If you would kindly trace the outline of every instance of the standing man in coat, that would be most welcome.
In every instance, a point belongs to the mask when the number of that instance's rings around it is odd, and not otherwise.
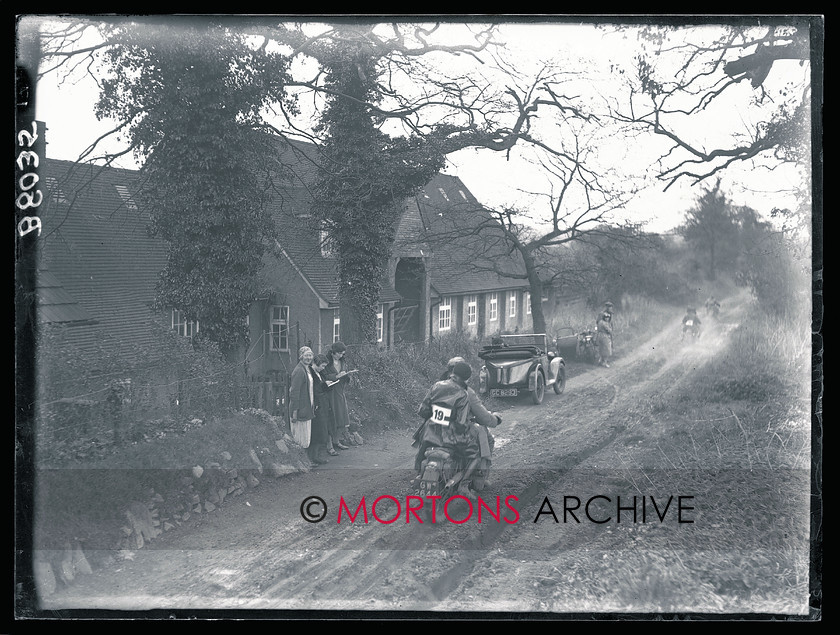
[[[599,365],[609,368],[610,366],[609,362],[612,355],[612,332],[613,334],[612,320],[613,302],[607,301],[604,305],[604,309],[599,313],[596,319],[597,342],[599,357]]]

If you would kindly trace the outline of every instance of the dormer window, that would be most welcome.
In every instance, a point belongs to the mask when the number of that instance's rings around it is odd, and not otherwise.
[[[438,188],[438,190],[445,200],[449,201],[449,200],[448,196],[443,188]]]
[[[45,178],[46,188],[49,192],[50,200],[55,203],[62,204],[67,204],[68,200],[59,185],[58,180],[54,177],[48,176]]]
[[[138,209],[136,204],[133,199],[126,185],[115,185],[116,190],[123,201],[127,209],[135,210]]]
[[[323,258],[331,258],[336,256],[335,244],[328,231],[322,228],[319,233],[319,239],[321,254]]]

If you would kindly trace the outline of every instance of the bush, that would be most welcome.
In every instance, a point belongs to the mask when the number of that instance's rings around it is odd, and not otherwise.
[[[740,257],[737,275],[738,284],[749,287],[765,312],[778,317],[791,316],[794,320],[804,307],[810,307],[810,262],[803,253],[798,253],[782,234],[770,234],[765,236]]]
[[[197,349],[189,338],[180,337],[161,325],[152,343],[130,358],[101,342],[83,350],[69,342],[63,328],[44,328],[39,335],[36,353],[37,385],[36,443],[40,458],[47,460],[86,459],[104,456],[121,444],[144,440],[183,429],[192,419],[227,414],[237,402],[238,387],[244,376],[239,365],[226,363],[214,344]]]
[[[353,349],[350,363],[359,370],[347,391],[352,417],[375,429],[382,429],[395,425],[412,425],[417,422],[416,410],[431,385],[439,379],[449,359],[455,356],[463,356],[477,374],[481,361],[478,356],[479,343],[465,333],[454,333],[436,339],[431,345],[417,344],[398,344],[388,349],[372,346],[364,346]]]

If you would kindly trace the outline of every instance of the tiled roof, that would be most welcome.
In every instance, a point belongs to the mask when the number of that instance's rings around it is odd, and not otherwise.
[[[291,144],[279,142],[281,150],[279,161],[284,171],[288,168],[290,179],[277,188],[268,207],[275,224],[278,242],[283,250],[321,298],[331,306],[337,306],[339,282],[337,257],[322,249],[320,232],[314,220],[308,213],[311,202],[311,196],[308,188],[314,183],[316,176],[314,161],[317,152],[314,146],[302,143]],[[389,283],[386,274],[381,282],[380,302],[395,302],[402,299]]]
[[[430,276],[433,288],[442,295],[458,294],[527,287],[527,279],[500,275],[493,268],[519,275],[524,274],[524,267],[518,254],[511,255],[504,247],[500,231],[494,231],[497,223],[456,176],[439,174],[415,196],[423,222],[425,240],[433,255],[429,261]],[[481,226],[481,232],[476,231]]]
[[[39,269],[48,271],[36,284],[40,290],[39,305],[43,311],[37,318],[42,322],[71,322],[78,318],[97,321],[98,329],[84,329],[88,336],[82,339],[110,340],[119,355],[134,357],[137,349],[150,343],[152,337],[149,325],[157,317],[150,305],[154,295],[154,286],[165,261],[165,248],[162,242],[148,234],[149,216],[122,197],[116,186],[121,186],[129,193],[136,190],[139,172],[128,170],[79,165],[66,161],[48,159],[41,165],[47,190],[39,214],[43,228],[38,243]],[[59,188],[61,195],[55,195],[55,188]]]
[[[39,269],[37,273],[35,285],[37,321],[41,324],[91,324],[95,322],[89,312],[76,301],[64,288],[58,279],[45,269]]]
[[[150,217],[133,200],[141,177],[138,171],[82,165],[50,158],[41,163],[46,192],[39,214],[43,227],[39,242],[39,268],[45,271],[38,283],[39,321],[52,323],[71,324],[88,323],[88,329],[69,329],[82,345],[107,342],[129,358],[153,339],[150,323],[159,317],[151,308],[156,282],[166,260],[165,242],[149,234]],[[439,175],[407,204],[396,229],[403,255],[412,255],[431,245],[430,273],[434,290],[443,294],[474,292],[526,286],[525,282],[462,266],[465,258],[475,262],[486,244],[462,237],[455,248],[451,240],[428,245],[421,241],[450,223],[474,222],[485,214],[473,196],[455,176]],[[337,258],[322,253],[319,234],[306,216],[310,198],[308,188],[315,180],[315,146],[297,143],[281,145],[278,173],[286,177],[278,184],[268,208],[277,228],[277,242],[320,297],[332,307],[338,304]],[[390,302],[402,299],[384,278],[379,301]],[[504,254],[498,260],[515,263]]]

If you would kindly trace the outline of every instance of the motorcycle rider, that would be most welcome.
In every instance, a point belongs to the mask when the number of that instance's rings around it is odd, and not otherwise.
[[[712,295],[706,300],[705,305],[706,313],[712,315],[717,315],[720,308],[720,302]]]
[[[612,318],[613,302],[607,301],[604,305],[604,310],[599,313],[596,319],[597,343],[599,358],[599,365],[609,368],[609,361],[612,355]]]
[[[463,363],[467,363],[465,357],[457,356],[452,358],[448,361],[446,370],[442,374],[439,380],[444,381],[450,378],[454,369],[455,364],[460,362]]]
[[[686,313],[682,320],[682,326],[681,341],[688,330],[693,330],[695,334],[699,334],[699,332],[701,321],[698,316],[695,308],[691,307],[687,307]]]
[[[416,481],[420,476],[426,452],[429,447],[442,447],[469,460],[480,457],[485,465],[489,465],[493,446],[493,439],[487,428],[497,427],[501,422],[501,416],[487,410],[474,390],[467,385],[472,373],[470,366],[464,361],[457,361],[453,358],[452,368],[448,379],[438,381],[429,390],[417,410],[423,421],[415,432],[412,446],[418,448],[415,460]],[[467,488],[464,494],[474,497],[474,493]],[[476,423],[471,422],[471,417],[475,417]]]

